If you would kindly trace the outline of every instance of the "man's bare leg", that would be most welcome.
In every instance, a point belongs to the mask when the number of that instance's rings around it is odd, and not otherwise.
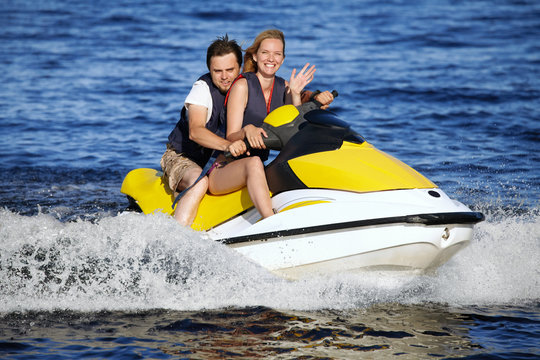
[[[186,192],[178,202],[174,214],[175,219],[182,225],[190,227],[194,220],[200,203],[207,191],[208,187],[208,177],[204,176],[199,182]],[[186,173],[178,185],[177,191],[181,192],[182,191],[193,184],[200,175],[203,169],[198,168],[191,168]]]

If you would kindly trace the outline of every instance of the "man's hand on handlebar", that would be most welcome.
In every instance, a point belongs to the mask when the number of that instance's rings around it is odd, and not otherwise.
[[[227,152],[234,157],[237,157],[245,153],[249,156],[249,152],[245,143],[244,140],[237,140],[228,145]]]
[[[318,94],[314,97],[314,99],[321,103],[321,109],[326,110],[332,102],[333,102],[334,98],[333,94],[329,91],[325,91]]]

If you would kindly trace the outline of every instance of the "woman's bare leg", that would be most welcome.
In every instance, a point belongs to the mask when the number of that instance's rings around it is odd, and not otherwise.
[[[215,168],[209,176],[209,189],[211,193],[216,195],[229,193],[247,186],[248,192],[256,208],[263,218],[273,215],[273,211],[267,182],[262,161],[257,157],[249,157],[234,161],[222,167]]]

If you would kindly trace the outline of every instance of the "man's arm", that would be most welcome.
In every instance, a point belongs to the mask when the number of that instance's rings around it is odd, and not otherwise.
[[[223,151],[227,150],[230,143],[229,141],[220,137],[206,128],[206,122],[208,109],[204,106],[191,104],[186,104],[188,109],[189,129],[189,138],[204,147]]]
[[[314,99],[318,101],[322,104],[321,109],[325,110],[326,109],[327,109],[334,99],[334,97],[330,91],[319,92],[321,91],[313,92],[308,90],[304,90],[301,95],[301,99],[302,103],[304,103],[310,101],[313,95]]]

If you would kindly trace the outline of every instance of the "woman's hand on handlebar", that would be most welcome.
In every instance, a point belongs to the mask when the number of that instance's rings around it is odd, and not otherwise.
[[[260,149],[266,149],[263,138],[261,137],[268,137],[268,136],[264,129],[250,125],[246,125],[244,128],[245,134],[245,138],[248,142],[251,148]]]

